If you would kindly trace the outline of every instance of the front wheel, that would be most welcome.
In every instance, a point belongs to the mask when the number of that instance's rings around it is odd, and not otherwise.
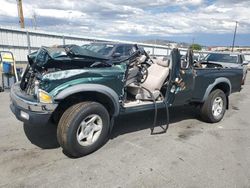
[[[204,121],[211,123],[215,123],[221,121],[225,113],[226,109],[227,101],[225,93],[221,90],[220,89],[216,89],[210,93],[207,99],[203,105],[202,104],[201,112],[201,116]]]
[[[62,116],[59,122],[57,132],[57,138],[59,143],[63,149],[65,153],[71,156],[76,157],[80,157],[88,154],[100,148],[104,144],[108,137],[109,127],[110,122],[108,113],[106,109],[102,104],[95,102],[83,102],[74,105],[67,109]]]

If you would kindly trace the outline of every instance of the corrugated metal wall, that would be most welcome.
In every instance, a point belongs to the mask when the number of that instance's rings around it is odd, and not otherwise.
[[[37,49],[42,46],[47,46],[67,44],[74,44],[81,45],[96,41],[97,42],[103,42],[108,41],[113,42],[132,43],[136,42],[126,41],[111,40],[100,38],[95,38],[85,37],[73,35],[66,35],[58,33],[52,33],[34,30],[15,29],[11,28],[0,27],[0,51],[11,51],[14,55],[16,59],[17,63],[23,63],[27,61],[27,54]],[[170,54],[171,48],[164,46],[158,45],[154,45],[142,43],[136,43],[144,47],[145,51],[149,51],[151,55],[160,56],[165,56]],[[183,48],[181,49],[179,48],[182,55],[184,55],[187,49]],[[249,59],[249,53],[248,53],[247,59]],[[209,53],[207,52],[198,52],[201,53]]]
[[[104,41],[119,42],[132,43],[136,42],[124,41],[110,40],[98,38],[90,38],[78,36],[66,35],[55,33],[51,33],[31,30],[15,29],[6,28],[0,27],[0,51],[11,51],[14,55],[18,63],[23,63],[27,61],[27,54],[37,49],[42,46],[47,46],[67,44],[74,44],[81,45],[89,43],[94,41],[99,42]],[[160,56],[169,55],[171,49],[167,47],[163,46],[146,44],[140,42],[139,45],[143,46],[145,50],[150,52],[151,55],[156,55]]]

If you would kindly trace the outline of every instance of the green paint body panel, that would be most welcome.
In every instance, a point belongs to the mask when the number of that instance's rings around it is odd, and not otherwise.
[[[44,90],[54,97],[61,91],[68,88],[69,87],[79,84],[100,84],[108,87],[114,90],[120,98],[123,94],[124,90],[124,83],[126,68],[126,64],[124,63],[119,65],[115,65],[111,67],[99,68],[93,68],[77,69],[60,71],[48,74],[47,74],[43,77],[41,82],[40,84],[40,88]]]

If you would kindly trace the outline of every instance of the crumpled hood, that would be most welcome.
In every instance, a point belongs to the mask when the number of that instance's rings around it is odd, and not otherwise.
[[[58,68],[57,66],[55,67],[49,65],[51,64],[61,62],[72,63],[77,61],[81,61],[82,64],[90,62],[101,61],[106,61],[109,59],[108,58],[99,54],[86,49],[81,48],[80,46],[74,45],[63,45],[65,46],[51,47],[41,47],[39,50],[28,55],[28,60],[31,66],[38,68],[47,68],[45,67],[54,68]]]

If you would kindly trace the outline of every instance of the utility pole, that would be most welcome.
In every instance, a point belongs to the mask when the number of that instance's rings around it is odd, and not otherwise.
[[[24,20],[23,12],[22,5],[22,0],[16,0],[17,2],[17,6],[19,19],[20,27],[23,28],[25,27]]]
[[[32,16],[32,23],[35,30],[37,29],[37,17],[35,11]]]
[[[238,22],[236,21],[235,29],[233,38],[232,51],[233,53],[234,49],[235,41],[237,30]]]

